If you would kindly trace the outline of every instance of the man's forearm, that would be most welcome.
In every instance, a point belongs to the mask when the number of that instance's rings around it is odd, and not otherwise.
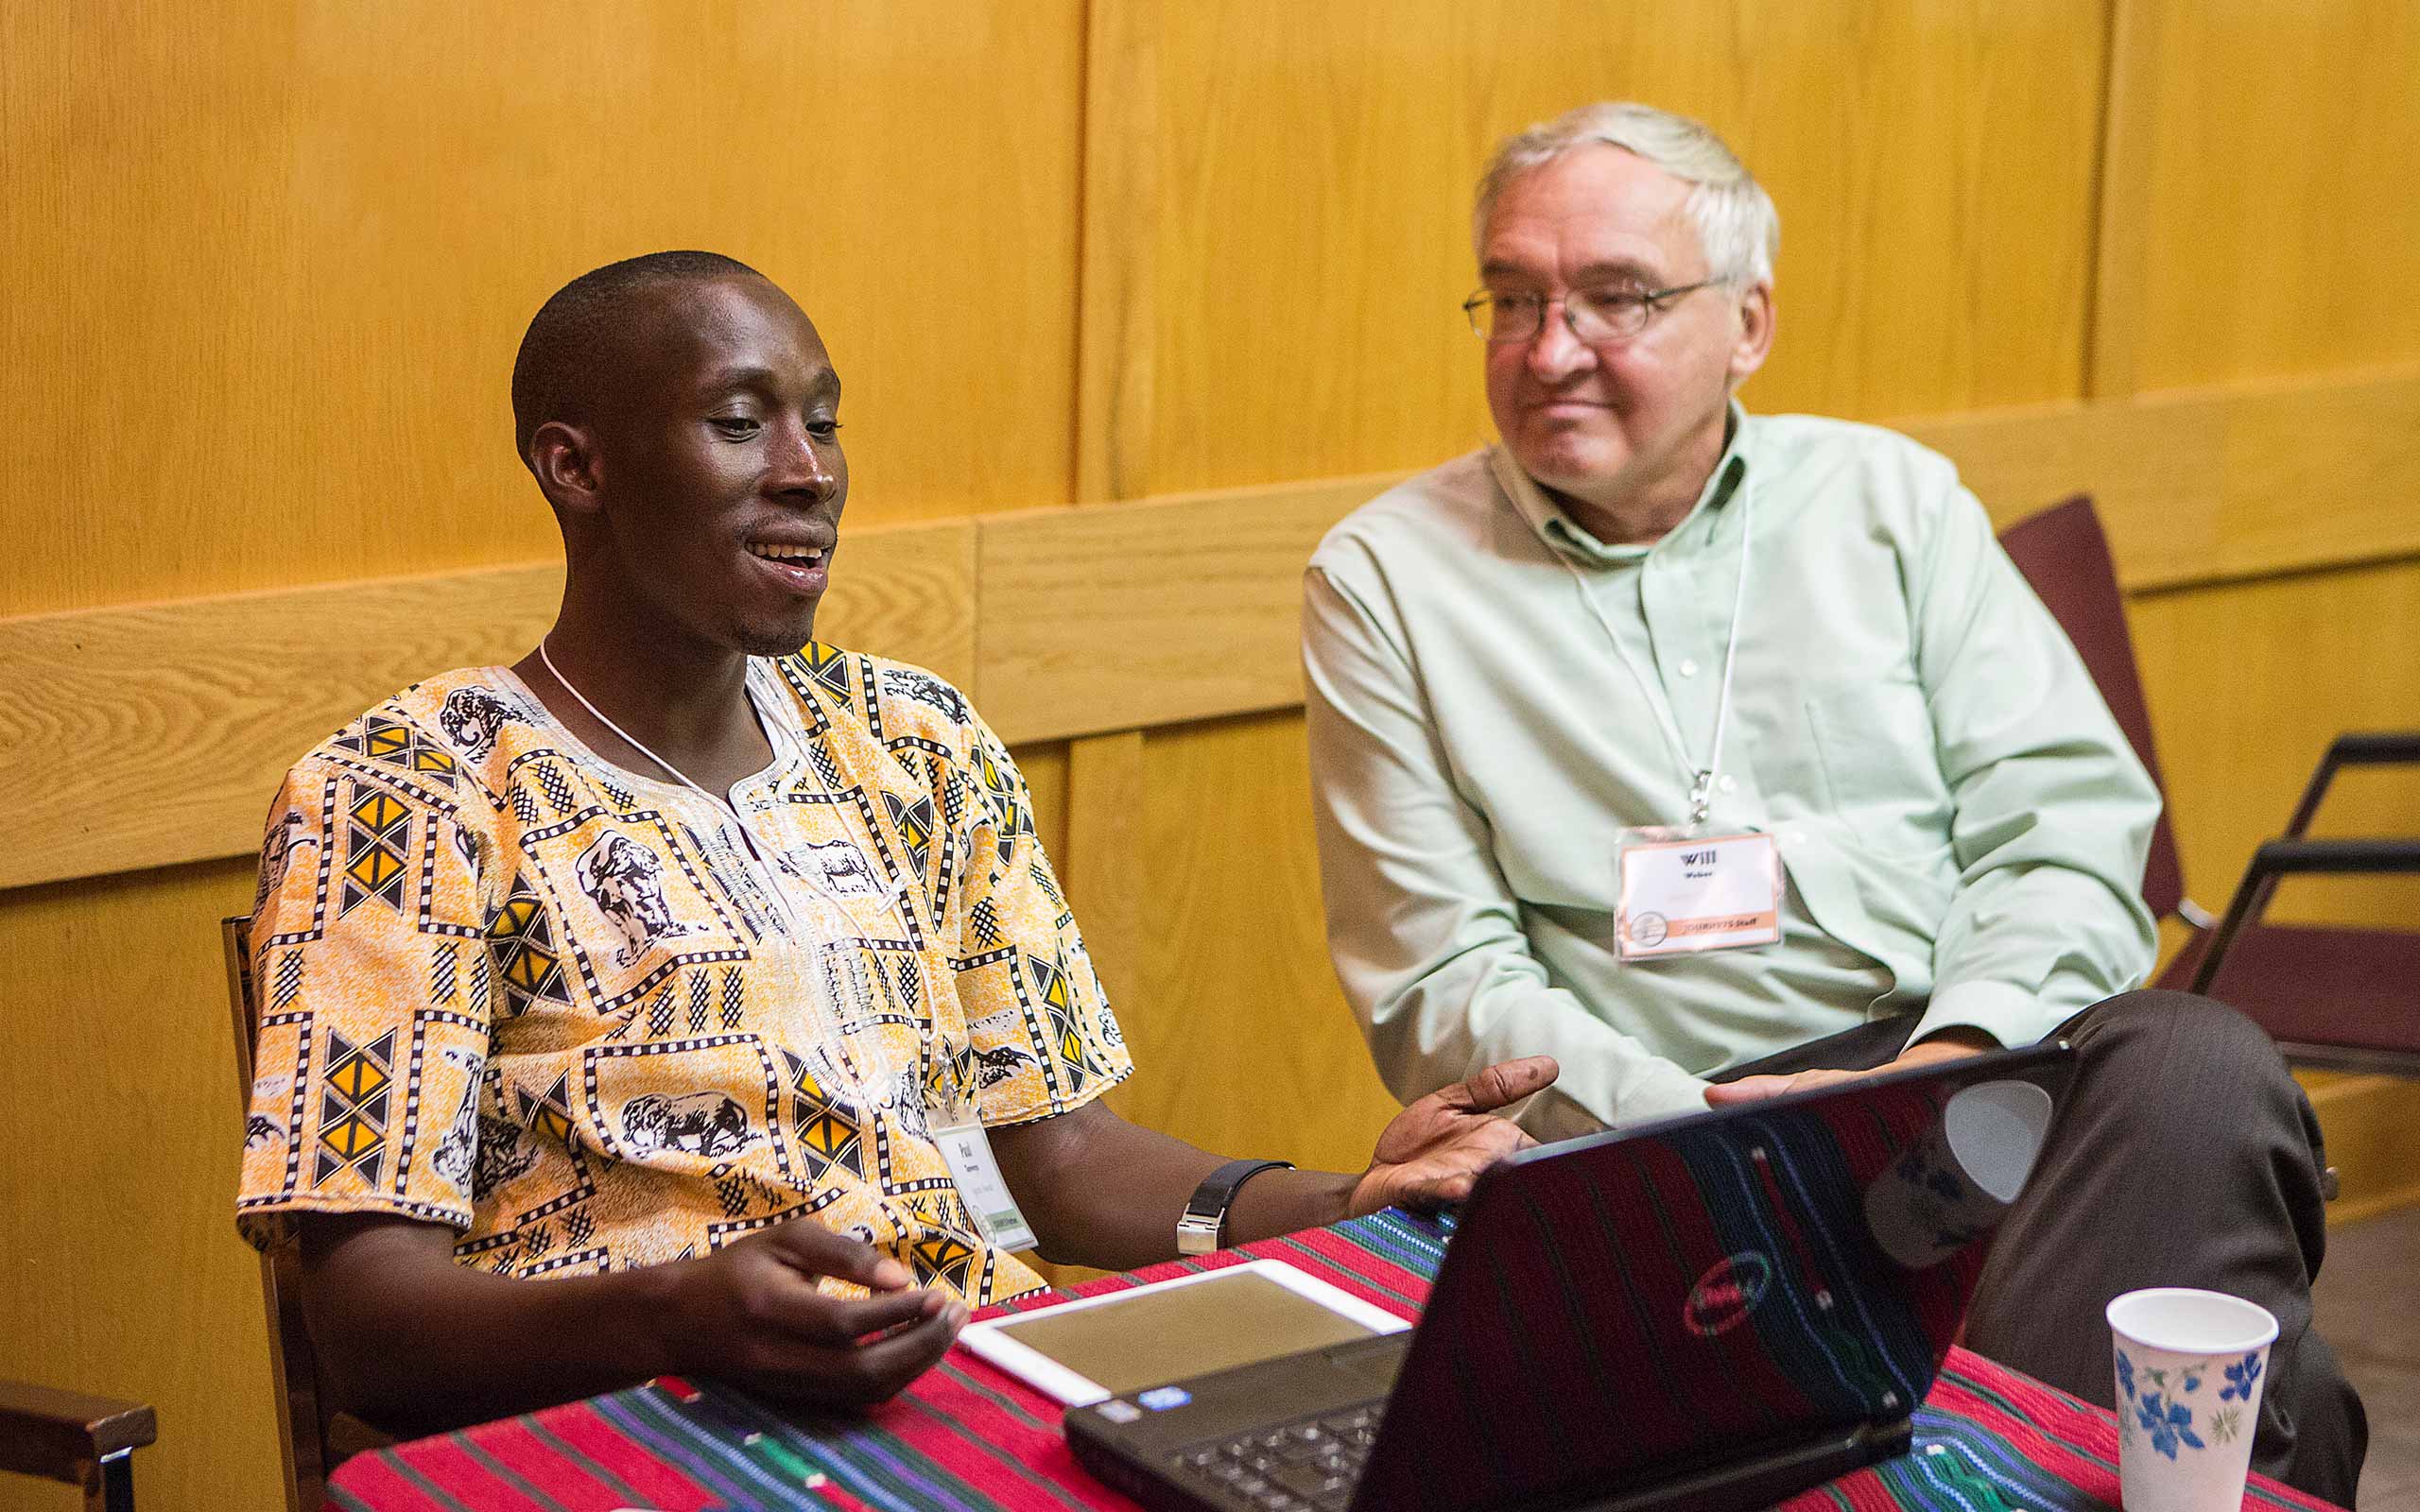
[[[1048,1261],[1125,1270],[1168,1259],[1176,1254],[1175,1226],[1197,1186],[1228,1159],[1126,1121],[1096,1103],[1064,1114],[993,1131],[993,1141],[1006,1177]],[[1273,1169],[1255,1176],[1236,1194],[1226,1225],[1226,1242],[1240,1243],[1329,1224],[1345,1217],[1357,1177],[1330,1173]]]
[[[480,1273],[454,1263],[449,1231],[421,1224],[307,1217],[303,1222],[304,1300],[321,1362],[343,1406],[390,1431],[424,1432],[509,1416],[631,1383],[682,1367],[662,1326],[666,1320],[663,1274],[652,1268],[533,1283]]]

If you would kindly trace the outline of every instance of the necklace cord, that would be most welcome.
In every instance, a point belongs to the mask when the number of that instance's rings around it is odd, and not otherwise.
[[[614,721],[563,675],[552,658],[544,636],[538,645],[539,658],[556,681],[592,716],[621,740],[730,817],[752,858],[761,867],[798,877],[844,924],[850,917],[827,885],[793,868],[776,867],[767,857],[752,832],[728,799],[711,792]],[[793,937],[805,946],[805,931],[778,875],[767,875],[765,889],[786,918]],[[859,1020],[872,1019],[872,988],[862,984],[862,970],[848,972],[853,990]],[[836,1021],[825,1025],[838,1054],[848,1055],[848,1038]],[[879,1074],[885,1082],[891,1076],[887,1057],[877,1038],[873,1042]],[[838,938],[825,940],[818,954],[838,947]],[[827,983],[827,997],[837,997],[837,988]],[[826,977],[838,974],[835,966],[825,965]],[[899,906],[894,893],[890,903]]]

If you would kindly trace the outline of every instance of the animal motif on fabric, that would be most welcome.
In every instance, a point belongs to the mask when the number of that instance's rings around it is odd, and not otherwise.
[[[624,945],[615,954],[616,964],[628,968],[660,941],[690,935],[694,928],[675,920],[662,885],[663,864],[653,850],[619,831],[605,833],[580,854],[575,867],[580,887],[623,938]]]
[[[758,1136],[751,1129],[745,1111],[729,1095],[709,1091],[673,1096],[650,1093],[631,1099],[622,1109],[623,1135],[633,1153],[642,1158],[668,1149],[707,1158],[734,1155],[752,1145]]]
[[[517,717],[509,704],[491,688],[474,685],[457,689],[448,695],[439,713],[440,722],[446,734],[472,761],[482,760],[490,753],[504,727]]]

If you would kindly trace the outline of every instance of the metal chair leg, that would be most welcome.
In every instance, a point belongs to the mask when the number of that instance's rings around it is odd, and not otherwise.
[[[87,1512],[133,1512],[134,1501],[131,1474],[131,1448],[102,1456],[87,1482],[85,1502]]]

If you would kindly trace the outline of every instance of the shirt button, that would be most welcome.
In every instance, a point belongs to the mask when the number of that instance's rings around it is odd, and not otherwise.
[[[1724,775],[1720,779],[1719,787],[1723,793],[1731,793],[1736,792],[1737,785],[1736,776]]]
[[[1788,833],[1786,836],[1788,843],[1794,847],[1803,846],[1806,840],[1806,832],[1800,830],[1794,830]]]
[[[1689,678],[1695,677],[1700,669],[1699,663],[1693,659],[1685,659],[1679,664],[1678,670],[1683,677]]]

